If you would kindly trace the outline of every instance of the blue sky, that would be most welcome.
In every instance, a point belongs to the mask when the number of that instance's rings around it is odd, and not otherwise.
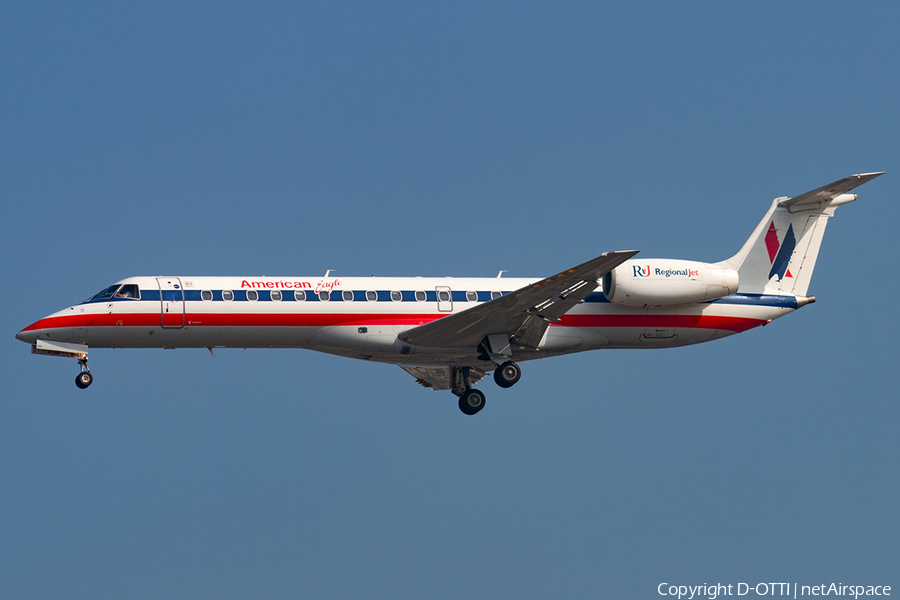
[[[0,596],[14,598],[436,598],[657,597],[657,585],[778,581],[899,586],[897,335],[895,272],[900,79],[900,9],[894,3],[452,3],[226,3],[12,3],[0,9],[0,173],[5,386],[0,411]],[[819,302],[769,326],[702,346],[654,352],[602,351],[524,364],[523,381],[508,391],[484,381],[488,407],[476,418],[463,418],[452,395],[420,389],[401,369],[297,351],[109,350],[91,352],[95,383],[86,393],[74,387],[75,362],[31,355],[13,334],[26,325],[130,275],[360,275],[543,276],[610,250],[639,248],[643,255],[717,261],[736,253],[775,196],[795,195],[851,174],[879,170],[889,173],[859,189],[860,201],[841,208],[829,226],[810,291]]]

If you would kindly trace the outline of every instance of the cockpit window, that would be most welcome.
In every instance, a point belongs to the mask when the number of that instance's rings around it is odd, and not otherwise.
[[[124,284],[115,294],[115,298],[136,299],[140,299],[140,292],[137,284]]]
[[[115,284],[90,297],[82,302],[85,303],[109,298],[120,299],[140,299],[140,291],[137,284]]]
[[[120,284],[115,284],[88,298],[83,302],[85,303],[89,302],[113,297],[113,296],[120,286]]]

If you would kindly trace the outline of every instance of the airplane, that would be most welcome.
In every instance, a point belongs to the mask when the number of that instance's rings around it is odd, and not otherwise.
[[[613,251],[542,278],[460,278],[333,277],[330,270],[322,277],[216,277],[154,276],[125,278],[78,304],[60,310],[22,329],[15,337],[31,345],[34,354],[76,358],[81,369],[76,378],[77,388],[88,388],[94,379],[87,365],[89,348],[207,348],[212,355],[215,348],[302,348],[358,359],[398,365],[428,389],[452,391],[463,414],[474,415],[485,407],[485,394],[473,386],[491,371],[498,387],[510,388],[521,379],[520,362],[596,349],[676,347],[710,341],[761,326],[816,301],[807,292],[826,225],[836,208],[858,198],[848,192],[884,173],[856,174],[798,196],[776,198],[747,241],[733,257],[716,263],[671,259],[635,259],[636,251]]]

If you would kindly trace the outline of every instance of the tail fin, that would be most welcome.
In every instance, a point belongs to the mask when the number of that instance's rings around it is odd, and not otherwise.
[[[846,192],[879,176],[882,172],[854,175],[792,198],[777,198],[745,244],[737,254],[725,262],[737,269],[740,277],[739,291],[743,293],[791,294],[799,296],[806,296],[828,219],[833,215],[836,207],[854,201],[857,196]]]

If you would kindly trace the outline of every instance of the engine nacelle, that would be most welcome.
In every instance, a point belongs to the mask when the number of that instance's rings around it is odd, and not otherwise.
[[[671,306],[701,302],[723,297],[737,292],[739,284],[739,274],[734,268],[713,264],[682,260],[656,259],[634,260],[625,262],[604,277],[603,288],[606,298],[614,304],[633,307]]]

